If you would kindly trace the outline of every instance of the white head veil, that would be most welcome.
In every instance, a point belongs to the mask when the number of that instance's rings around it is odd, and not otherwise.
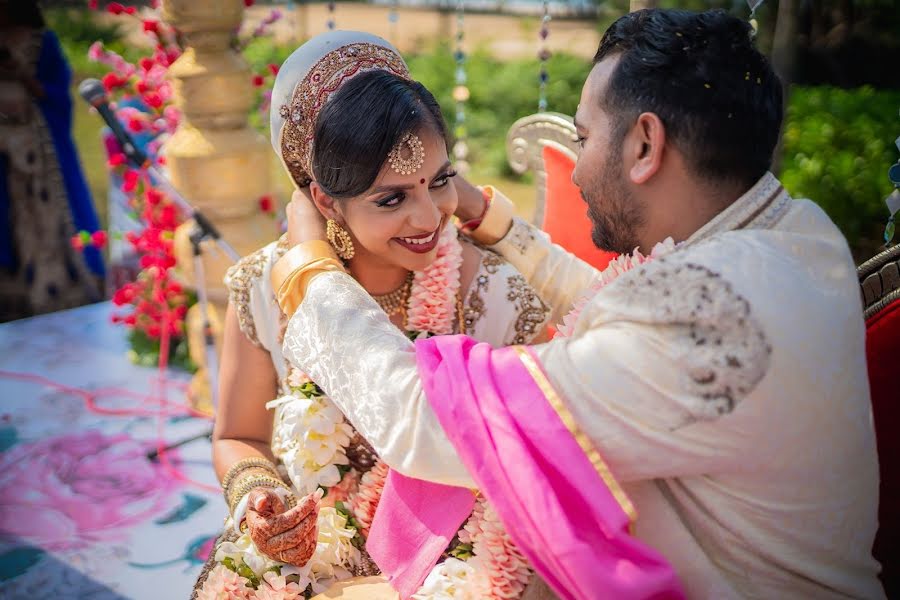
[[[273,87],[270,112],[271,143],[296,185],[302,187],[308,185],[312,177],[311,167],[313,131],[318,113],[330,97],[345,82],[356,74],[375,69],[386,70],[408,79],[408,70],[399,53],[389,42],[369,33],[353,31],[332,31],[313,37],[292,53],[280,68]]]

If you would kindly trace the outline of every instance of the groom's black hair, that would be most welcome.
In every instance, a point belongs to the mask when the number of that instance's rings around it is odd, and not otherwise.
[[[735,182],[750,187],[770,168],[783,117],[782,85],[767,59],[755,46],[750,24],[719,10],[698,13],[678,10],[646,9],[625,15],[611,25],[604,35],[594,59],[595,64],[607,58],[618,57],[619,61],[611,75],[602,101],[603,107],[615,119],[614,141],[620,143],[640,112],[653,112],[662,120],[669,140],[683,153],[695,175],[713,182]]]
[[[384,70],[373,70],[355,76],[341,87],[329,100],[320,112],[315,126],[312,159],[313,177],[326,193],[335,198],[342,199],[358,196],[372,187],[391,150],[407,133],[429,128],[448,142],[446,126],[438,103],[430,92],[419,82],[407,80]]]

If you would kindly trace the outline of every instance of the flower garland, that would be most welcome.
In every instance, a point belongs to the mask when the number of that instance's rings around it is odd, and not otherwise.
[[[447,226],[441,233],[436,259],[424,270],[415,273],[411,290],[407,318],[407,329],[416,332],[425,332],[435,335],[447,335],[453,333],[453,323],[455,315],[455,300],[460,287],[459,269],[462,263],[462,249],[457,237],[457,227]]]
[[[636,248],[632,254],[621,254],[609,263],[607,267],[601,272],[599,280],[590,287],[588,291],[574,302],[573,307],[563,319],[557,330],[556,337],[569,337],[573,334],[577,320],[584,308],[596,295],[602,289],[618,277],[634,268],[673,251],[678,248],[673,239],[670,237],[655,245],[649,255],[645,256]]]

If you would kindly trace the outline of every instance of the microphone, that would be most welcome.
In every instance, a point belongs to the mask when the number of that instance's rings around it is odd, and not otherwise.
[[[79,86],[78,91],[82,98],[89,104],[95,108],[112,132],[127,158],[138,168],[145,167],[148,160],[146,154],[139,149],[132,138],[124,129],[110,108],[104,84],[96,79],[85,79]]]
[[[85,79],[79,86],[79,94],[85,101],[96,109],[111,130],[127,158],[138,168],[146,171],[152,179],[189,218],[193,218],[202,233],[202,237],[208,236],[235,263],[241,256],[223,238],[215,226],[207,217],[188,202],[137,146],[132,138],[124,129],[110,108],[105,88],[98,79]]]

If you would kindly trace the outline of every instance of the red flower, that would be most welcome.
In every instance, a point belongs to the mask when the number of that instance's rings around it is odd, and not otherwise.
[[[166,157],[164,156],[158,156],[156,160],[157,163],[162,166],[166,165]]]
[[[162,201],[163,197],[162,193],[157,190],[153,188],[149,188],[146,193],[146,202],[151,206],[156,206]]]
[[[140,59],[139,64],[143,70],[148,71],[155,65],[155,61],[149,57],[145,57]]]
[[[108,12],[114,15],[119,15],[123,13],[125,9],[121,3],[115,2],[110,2],[106,8]]]
[[[129,130],[134,133],[139,133],[145,130],[145,126],[143,121],[136,117],[129,119],[127,125]]]
[[[255,87],[260,87],[264,85],[265,81],[264,77],[260,75],[254,75],[252,79],[252,82]]]
[[[279,66],[275,64],[268,64],[267,66],[269,70],[273,76],[277,76],[277,75],[279,71]]]
[[[91,241],[93,246],[99,249],[104,247],[107,243],[107,232],[100,230],[91,233]]]
[[[107,91],[111,91],[116,88],[122,86],[126,81],[121,78],[115,73],[110,72],[103,76],[102,82],[104,86]]]
[[[73,249],[77,251],[82,251],[84,248],[84,244],[82,240],[80,235],[76,234],[70,238],[70,243]]]
[[[135,84],[135,90],[137,93],[142,95],[148,92],[150,88],[149,87],[145,80],[138,80]]]
[[[136,13],[136,8],[133,6],[129,6],[124,8],[124,12],[129,15],[135,15]]]
[[[127,170],[123,176],[123,184],[122,188],[124,192],[129,193],[133,192],[136,188],[140,176],[138,172],[134,170]]]
[[[98,0],[88,0],[88,1],[87,5],[90,10],[97,10],[98,6]]]
[[[124,153],[119,152],[119,153],[112,154],[109,158],[107,163],[110,168],[114,168],[123,165],[128,161]]]
[[[161,333],[161,327],[156,324],[151,324],[146,328],[146,332],[148,336],[155,339],[160,337]]]
[[[273,211],[273,201],[271,195],[265,195],[259,198],[259,206],[261,211],[265,213],[269,213]]]
[[[163,102],[162,97],[156,92],[149,92],[143,96],[144,102],[149,106],[157,109],[163,106]]]
[[[150,33],[158,33],[159,29],[159,22],[151,19],[143,20],[143,31]]]
[[[254,0],[244,0],[244,3],[245,7],[249,7],[253,6],[254,2]]]
[[[125,325],[130,326],[134,326],[136,323],[137,319],[135,315],[131,314],[124,317],[123,322]]]

